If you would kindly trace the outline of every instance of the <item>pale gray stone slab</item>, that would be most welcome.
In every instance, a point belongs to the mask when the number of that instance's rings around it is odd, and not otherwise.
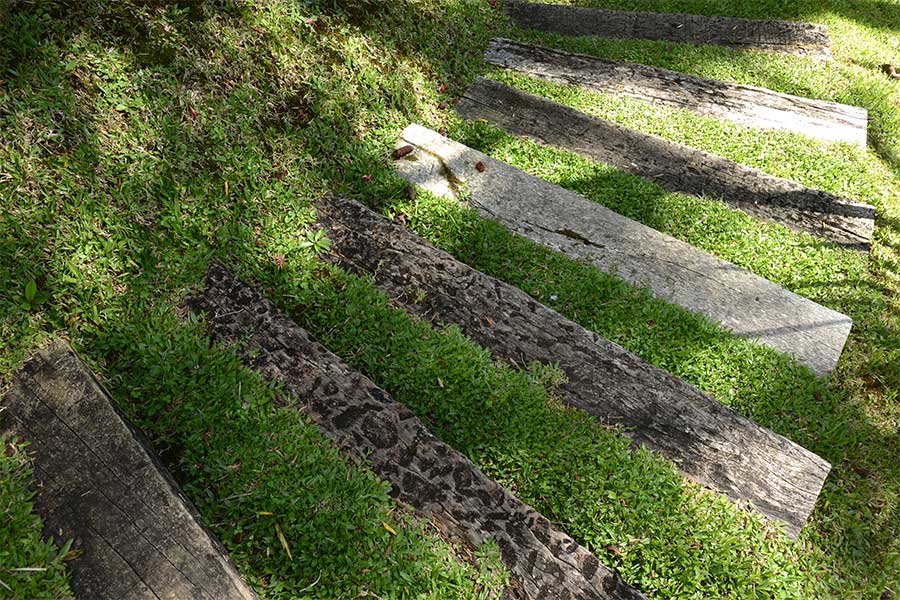
[[[792,355],[820,376],[829,373],[836,365],[853,323],[849,317],[814,303],[734,265],[714,257],[672,237],[617,214],[599,204],[494,159],[414,123],[404,131],[398,145],[412,145],[417,150],[394,163],[402,177],[437,194],[457,198],[465,192],[472,207],[486,217],[498,221],[513,232],[577,259],[582,259],[637,286],[648,287],[654,295],[712,319],[739,336],[746,337]],[[481,162],[483,171],[474,166]]]
[[[719,198],[731,206],[762,220],[774,222],[795,230],[812,234],[850,249],[865,251],[869,250],[874,228],[875,210],[873,206],[856,202],[788,180],[772,176],[764,172],[663,138],[627,128],[495,81],[478,77],[471,85],[457,106],[457,112],[466,119],[487,121],[511,133],[574,152],[651,181],[669,190],[701,196],[708,195]]]
[[[559,84],[574,85],[590,91],[629,97],[653,104],[660,104],[691,111],[699,115],[727,120],[743,126],[765,129],[791,131],[828,142],[845,142],[865,146],[867,142],[867,109],[832,102],[798,97],[752,86],[717,81],[659,68],[627,62],[609,60],[527,44],[494,37],[483,54],[486,62]]]
[[[619,425],[635,445],[648,447],[676,464],[686,477],[739,501],[748,501],[765,516],[783,522],[790,536],[798,534],[813,508],[830,467],[826,461],[790,441],[758,425],[695,388],[547,308],[517,288],[472,269],[403,228],[349,199],[331,198],[318,203],[319,220],[332,243],[330,256],[344,268],[373,278],[376,285],[404,309],[439,326],[452,323],[498,358],[521,366],[536,363],[559,366],[566,378],[558,389],[562,402],[589,413],[601,423]]]
[[[470,460],[435,437],[414,414],[328,350],[252,288],[237,279],[221,265],[214,262],[208,270],[204,292],[188,302],[195,311],[206,312],[210,333],[214,338],[241,343],[242,355],[266,379],[281,382],[300,407],[331,439],[352,456],[366,463],[379,477],[391,484],[391,495],[410,506],[457,539],[475,547],[488,538],[495,540],[514,582],[506,597],[539,600],[638,600],[645,598],[574,540],[554,527],[548,520],[481,472]]]
[[[45,534],[60,543],[73,538],[73,549],[82,553],[67,562],[71,569],[71,587],[78,600],[255,600],[258,596],[245,584],[219,542],[201,524],[200,517],[169,474],[115,409],[109,396],[67,344],[59,342],[38,352],[23,368],[2,400],[0,432],[27,440],[34,460],[36,490],[35,509],[44,518]]]
[[[831,59],[830,37],[826,26],[801,22],[780,20],[760,20],[675,13],[634,12],[559,5],[506,1],[504,5],[505,13],[514,25],[524,29],[532,29],[569,36],[594,36],[617,39],[642,39],[682,43],[719,45],[745,50],[760,50],[792,54],[823,60]]]

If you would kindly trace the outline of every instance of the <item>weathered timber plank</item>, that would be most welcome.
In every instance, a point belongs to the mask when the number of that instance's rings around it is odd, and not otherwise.
[[[746,50],[761,50],[799,55],[824,60],[831,59],[830,38],[826,26],[801,22],[778,20],[761,20],[673,13],[634,12],[522,2],[504,2],[505,13],[514,25],[524,29],[532,29],[569,36],[594,36],[618,39],[642,39],[683,43],[720,45]]]
[[[528,598],[581,599],[635,599],[644,598],[572,539],[553,528],[549,521],[483,474],[472,462],[433,436],[415,415],[362,375],[347,366],[257,292],[235,278],[221,265],[213,262],[207,273],[205,291],[188,302],[195,311],[206,313],[210,334],[217,340],[240,341],[244,358],[267,379],[280,381],[330,439],[350,455],[364,460],[377,475],[392,484],[391,494],[474,546],[491,537],[498,543],[504,562]]]
[[[763,220],[775,222],[795,230],[807,232],[848,248],[868,251],[874,228],[875,210],[872,206],[855,202],[787,180],[775,177],[758,170],[652,135],[641,133],[583,113],[558,103],[479,77],[467,91],[457,106],[460,115],[469,120],[486,120],[513,134],[527,137],[541,143],[572,151],[652,181],[669,190],[697,195],[717,196],[731,206]]]
[[[377,286],[412,313],[437,323],[455,323],[471,338],[499,357],[523,366],[535,362],[559,365],[568,379],[561,387],[563,401],[596,417],[599,421],[623,426],[634,443],[646,445],[675,463],[687,477],[737,500],[748,500],[764,515],[783,522],[791,536],[798,534],[812,509],[830,467],[826,461],[781,436],[759,426],[694,388],[542,305],[518,289],[468,267],[404,229],[350,200],[337,198],[319,203],[319,219],[332,242],[332,256],[344,267],[373,277]]]
[[[177,484],[113,407],[110,397],[67,344],[59,342],[38,352],[20,371],[2,402],[4,420],[0,431],[28,440],[33,454],[37,492],[34,506],[45,522],[45,535],[60,541],[71,539],[81,554],[70,561],[72,590],[80,600],[247,600],[258,598],[242,580],[222,547],[201,524],[198,513],[178,489]]]
[[[457,197],[465,187],[470,204],[484,216],[499,222],[513,232],[575,258],[588,261],[601,270],[612,273],[637,286],[648,287],[655,295],[712,319],[735,333],[794,356],[818,375],[828,374],[838,362],[852,325],[852,319],[799,296],[730,263],[720,260],[672,237],[617,214],[570,191],[512,167],[418,125],[408,126],[397,146],[412,145],[417,150],[394,163],[402,177],[439,195]],[[474,165],[481,162],[485,170],[479,171]]]
[[[647,102],[688,110],[700,115],[728,120],[743,126],[765,129],[790,131],[829,142],[846,142],[865,146],[867,141],[867,109],[826,101],[810,99],[784,94],[762,88],[707,79],[673,71],[627,62],[609,60],[521,43],[501,38],[493,38],[483,54],[486,62],[556,83],[578,86],[591,91],[624,96]]]

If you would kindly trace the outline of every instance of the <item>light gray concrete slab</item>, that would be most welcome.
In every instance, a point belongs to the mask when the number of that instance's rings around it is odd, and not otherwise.
[[[795,357],[818,375],[825,375],[835,367],[852,326],[852,319],[793,293],[769,281],[610,210],[575,193],[531,175],[414,123],[405,130],[397,146],[412,145],[416,150],[394,163],[399,173],[409,181],[440,195],[458,198],[465,193],[471,206],[484,216],[497,221],[516,233],[576,259],[582,259],[635,285],[649,288],[654,295],[707,317],[743,337],[752,339]]]

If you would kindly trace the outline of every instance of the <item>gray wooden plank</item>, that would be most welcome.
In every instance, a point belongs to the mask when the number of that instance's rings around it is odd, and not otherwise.
[[[757,87],[717,81],[659,68],[629,62],[609,60],[497,38],[493,38],[483,54],[486,62],[559,84],[574,85],[590,91],[628,97],[654,104],[660,104],[691,111],[700,115],[727,120],[743,126],[765,129],[790,131],[829,142],[845,142],[865,146],[867,141],[867,109],[832,102],[799,97]]]
[[[4,418],[0,431],[27,440],[33,453],[37,491],[35,508],[45,521],[45,535],[60,541],[74,539],[73,547],[82,553],[70,561],[72,590],[79,599],[108,598],[118,600],[252,600],[258,596],[244,583],[223,548],[201,524],[196,510],[180,492],[173,479],[114,408],[110,397],[66,343],[58,342],[38,352],[25,364],[2,401]]]
[[[216,339],[241,342],[241,353],[267,379],[280,381],[314,421],[342,449],[365,462],[378,476],[392,484],[391,494],[474,546],[491,537],[496,541],[510,573],[527,599],[551,598],[563,600],[640,599],[644,596],[623,583],[621,579],[571,538],[555,529],[548,520],[483,474],[471,461],[433,436],[415,415],[361,374],[351,369],[253,289],[236,279],[221,265],[213,262],[207,273],[205,291],[188,301],[193,310],[205,312],[210,333]]]
[[[847,248],[862,251],[869,249],[874,228],[875,208],[869,205],[855,202],[781,178],[659,137],[632,130],[500,83],[478,77],[469,88],[457,106],[457,112],[466,119],[487,121],[513,134],[527,137],[541,143],[569,150],[649,180],[671,191],[718,197],[731,206],[763,220],[775,222],[795,230],[810,233]]]
[[[675,463],[688,478],[740,501],[748,501],[767,517],[783,522],[790,536],[798,534],[813,508],[830,467],[825,460],[744,417],[690,385],[652,365],[542,305],[518,289],[468,267],[404,229],[351,200],[336,198],[319,203],[319,220],[332,243],[331,252],[337,262],[351,271],[373,277],[377,286],[408,311],[435,324],[457,324],[465,334],[500,358],[523,366],[534,362],[559,365],[567,379],[559,388],[564,403],[587,412],[603,423],[621,425],[636,445],[645,445]]]
[[[505,13],[514,25],[524,29],[532,29],[569,36],[594,36],[618,39],[642,39],[682,43],[719,45],[746,50],[760,50],[792,54],[824,60],[831,59],[830,38],[826,26],[801,22],[780,20],[761,20],[673,13],[634,12],[559,5],[506,1],[504,5]]]
[[[580,260],[584,260],[635,285],[649,288],[654,295],[707,317],[738,334],[792,355],[820,376],[835,368],[853,323],[850,318],[797,295],[747,271],[625,217],[565,189],[528,174],[420,126],[411,124],[403,133],[397,146],[410,145],[417,149],[394,164],[402,177],[441,196],[459,197],[464,191],[471,206],[484,216],[497,221],[515,233]],[[483,172],[474,166],[481,162]]]

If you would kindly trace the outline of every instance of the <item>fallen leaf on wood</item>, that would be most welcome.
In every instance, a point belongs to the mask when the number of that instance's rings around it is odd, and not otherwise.
[[[405,145],[394,150],[392,155],[394,159],[398,159],[408,155],[415,149],[412,145]]]

